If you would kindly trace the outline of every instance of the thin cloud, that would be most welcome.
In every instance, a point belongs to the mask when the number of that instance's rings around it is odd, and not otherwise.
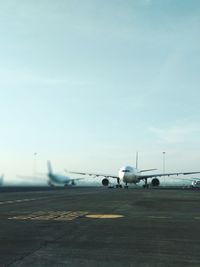
[[[194,138],[196,141],[196,139],[200,133],[200,126],[198,125],[186,125],[182,126],[173,126],[168,128],[164,128],[152,127],[149,129],[155,136],[158,140],[158,142],[170,144],[180,143],[184,143],[190,141],[194,141]]]

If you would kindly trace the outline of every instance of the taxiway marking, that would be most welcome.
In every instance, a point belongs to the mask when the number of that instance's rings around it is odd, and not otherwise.
[[[103,214],[105,213],[99,214],[91,213],[87,211],[46,211],[48,212],[43,211],[39,211],[30,214],[13,216],[8,218],[10,220],[19,220],[40,221],[71,221],[82,218],[93,219],[113,219],[124,218],[125,216],[126,215],[118,214]],[[171,216],[162,216],[150,215],[145,217],[148,219],[159,220],[171,220],[175,219]],[[200,220],[200,217],[195,216],[197,217],[193,217],[194,220]],[[137,218],[139,218],[138,215]]]
[[[40,211],[27,215],[21,215],[8,218],[10,220],[41,220],[47,221],[51,220],[56,221],[70,221],[83,217],[89,213],[85,211],[54,211],[46,212]]]
[[[86,215],[87,218],[98,219],[113,219],[120,218],[124,217],[124,215],[116,214],[90,214]]]
[[[85,211],[50,211],[48,212],[41,211],[26,215],[20,215],[7,218],[10,220],[30,220],[49,221],[72,221],[79,218],[99,219],[115,219],[124,217],[124,215],[118,214],[89,214],[89,212]]]

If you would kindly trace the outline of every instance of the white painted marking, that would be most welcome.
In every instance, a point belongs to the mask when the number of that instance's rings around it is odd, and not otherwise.
[[[11,204],[19,203],[26,202],[35,201],[43,199],[47,199],[49,197],[38,197],[40,198],[36,198],[24,199],[10,200],[9,200],[1,202],[0,201],[0,205]]]
[[[47,221],[51,220],[58,221],[70,221],[83,217],[89,213],[85,211],[61,211],[53,212],[55,211],[50,212],[46,212],[40,211],[38,212],[26,215],[21,215],[8,218],[10,220],[41,220]]]

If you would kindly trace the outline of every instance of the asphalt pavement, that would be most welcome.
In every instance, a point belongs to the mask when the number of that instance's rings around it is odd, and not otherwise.
[[[41,267],[45,266],[66,266],[79,267],[86,266],[90,267],[125,266],[149,267],[162,266],[200,266],[200,190],[189,190],[117,189],[77,187],[63,189],[27,188],[4,189],[0,190],[0,266],[4,267],[35,266]]]

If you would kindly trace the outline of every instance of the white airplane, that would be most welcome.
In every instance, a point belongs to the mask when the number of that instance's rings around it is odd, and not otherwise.
[[[48,171],[47,175],[49,179],[48,181],[48,185],[51,186],[63,186],[76,185],[75,181],[81,180],[84,178],[71,178],[71,177],[58,174],[53,173],[52,166],[51,167],[51,163],[48,159],[47,164]]]
[[[71,173],[83,175],[87,175],[91,176],[100,177],[100,176],[104,177],[102,181],[102,185],[105,186],[109,186],[110,182],[109,178],[117,179],[117,183],[116,187],[122,187],[122,183],[123,183],[125,188],[128,188],[128,184],[136,184],[140,182],[140,181],[144,181],[144,187],[147,188],[150,186],[157,187],[160,185],[160,181],[158,177],[166,176],[181,175],[188,175],[193,174],[200,173],[200,172],[181,172],[171,173],[145,174],[142,173],[146,172],[151,171],[156,169],[152,169],[140,170],[136,167],[137,168],[130,166],[124,166],[122,167],[121,167],[118,173],[118,176],[114,175],[100,174],[95,173],[79,172],[69,172]],[[152,179],[150,184],[146,181],[149,179]],[[136,161],[136,165],[137,167],[137,163]]]
[[[41,182],[42,182],[43,187],[46,182],[47,182],[48,185],[53,187],[58,186],[69,186],[76,185],[76,181],[84,179],[85,178],[72,178],[66,175],[57,174],[53,172],[51,163],[48,159],[47,164],[47,174],[41,174],[33,176],[21,176],[23,175],[17,176],[18,178],[23,180],[24,182],[26,179],[26,182],[34,181],[34,184],[32,182],[32,186],[35,184],[38,184],[38,181],[40,186]]]

